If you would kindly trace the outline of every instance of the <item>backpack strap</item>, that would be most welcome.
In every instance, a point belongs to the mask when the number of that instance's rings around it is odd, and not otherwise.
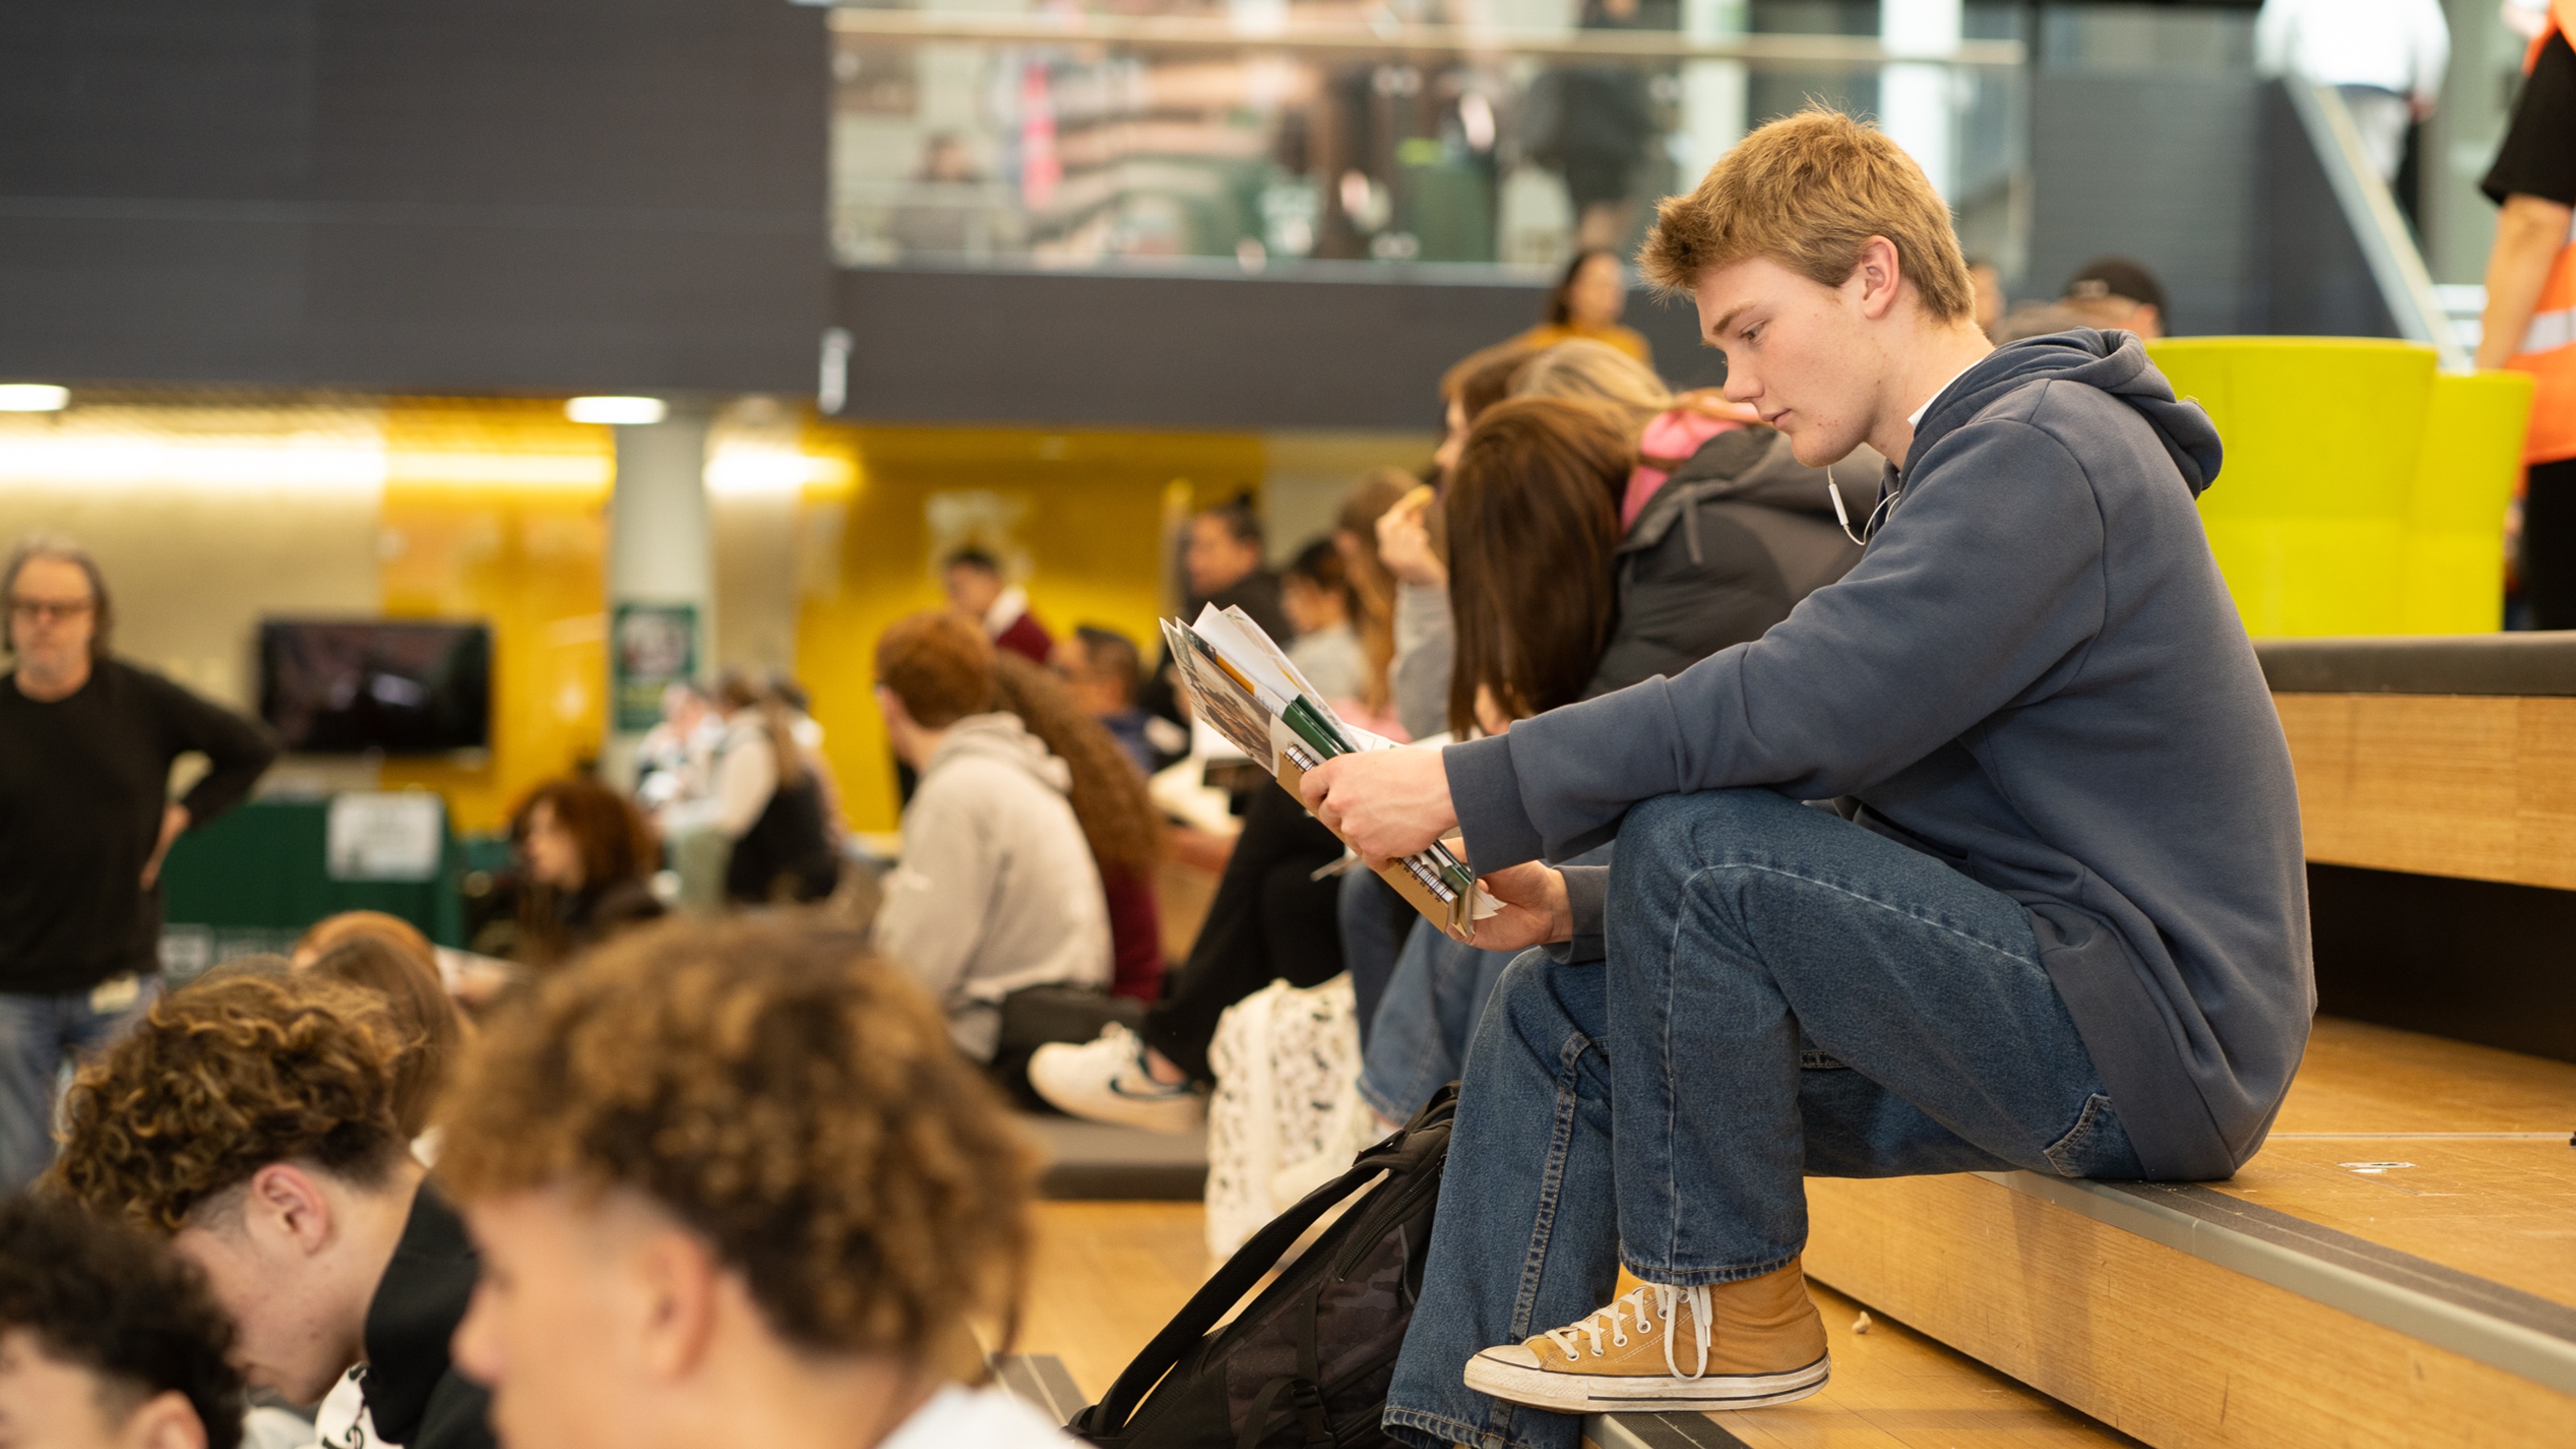
[[[1087,1433],[1106,1434],[1119,1432],[1149,1391],[1268,1273],[1305,1231],[1381,1171],[1383,1162],[1363,1162],[1316,1190],[1261,1229],[1218,1270],[1124,1370],[1086,1420]]]

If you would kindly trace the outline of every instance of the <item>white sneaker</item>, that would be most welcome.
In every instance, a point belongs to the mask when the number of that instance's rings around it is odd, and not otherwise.
[[[1035,1050],[1026,1068],[1032,1088],[1046,1101],[1072,1116],[1177,1135],[1189,1132],[1205,1121],[1205,1099],[1191,1084],[1166,1085],[1155,1080],[1145,1066],[1145,1043],[1126,1026],[1112,1023],[1092,1043],[1051,1043]]]

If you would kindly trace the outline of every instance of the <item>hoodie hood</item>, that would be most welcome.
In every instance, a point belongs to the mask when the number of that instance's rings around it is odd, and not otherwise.
[[[1624,554],[1654,547],[1690,507],[1704,502],[1749,503],[1832,522],[1835,517],[1828,488],[1828,471],[1799,464],[1787,436],[1767,427],[1750,426],[1714,436],[1674,469],[1627,530],[1617,552]],[[1870,497],[1879,486],[1885,460],[1864,444],[1831,470],[1848,499]]]
[[[973,757],[1010,765],[1062,795],[1069,792],[1072,774],[1065,762],[1051,754],[1041,740],[1029,733],[1018,716],[1003,711],[964,717],[948,727],[921,773],[925,779],[954,760]]]
[[[2077,329],[2003,345],[1968,370],[1940,395],[1917,429],[1906,471],[1931,447],[2005,394],[2030,384],[2066,379],[2116,397],[2144,418],[2159,437],[2195,498],[2212,485],[2220,470],[2223,449],[2216,428],[2196,402],[2177,400],[2169,383],[2153,365],[2138,337],[2126,332]]]

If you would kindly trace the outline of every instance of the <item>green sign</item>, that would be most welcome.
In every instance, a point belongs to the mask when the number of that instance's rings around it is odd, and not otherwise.
[[[641,732],[662,721],[662,697],[671,684],[694,681],[697,670],[698,609],[693,603],[625,603],[615,605],[610,641],[612,729],[622,732]]]

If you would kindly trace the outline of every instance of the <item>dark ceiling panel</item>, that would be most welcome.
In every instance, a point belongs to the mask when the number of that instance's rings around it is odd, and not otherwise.
[[[1428,427],[1439,423],[1438,378],[1471,350],[1512,337],[1538,320],[1545,289],[1531,285],[1421,283],[1265,278],[1116,277],[1041,273],[889,270],[844,272],[837,288],[836,320],[854,334],[847,415],[875,419],[1204,427]],[[1696,347],[1694,317],[1686,306],[1658,307],[1642,296],[1632,300],[1628,321],[1649,336],[1664,374],[1687,386],[1722,380],[1718,356]]]
[[[430,6],[349,0],[12,0],[0,21],[0,377],[493,390],[645,386],[723,391],[809,389],[831,285],[824,222],[829,103],[824,16],[781,0],[451,0]]]
[[[279,197],[300,194],[309,161],[314,6],[307,0],[13,0],[0,7],[0,195],[218,197]]]

